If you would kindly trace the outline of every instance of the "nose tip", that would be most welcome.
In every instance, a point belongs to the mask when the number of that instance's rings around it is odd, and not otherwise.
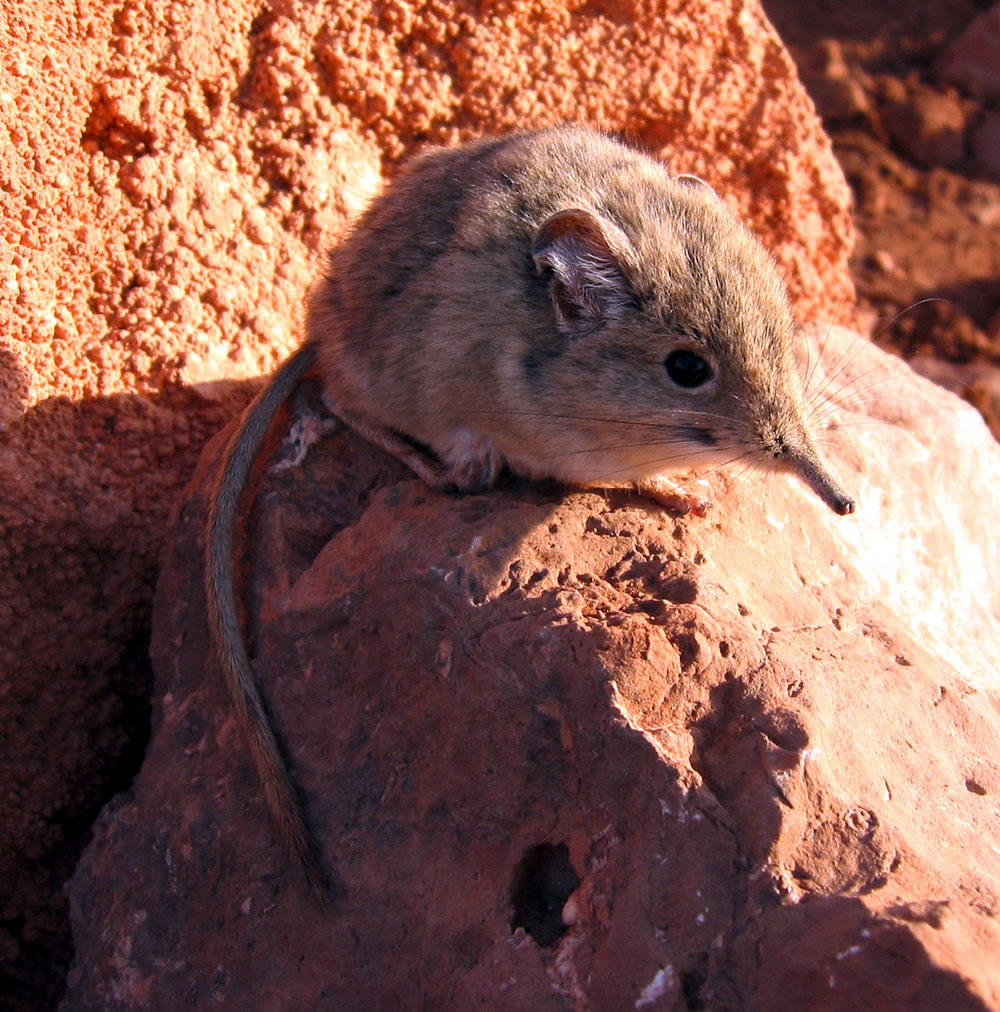
[[[835,513],[841,516],[845,516],[854,513],[856,509],[855,500],[842,491],[831,476],[821,467],[814,473],[804,473],[803,476],[807,483],[830,508]]]

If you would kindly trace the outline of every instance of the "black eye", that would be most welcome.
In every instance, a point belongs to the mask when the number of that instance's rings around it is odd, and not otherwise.
[[[672,351],[664,362],[664,366],[670,378],[678,385],[684,388],[695,388],[702,385],[712,378],[712,368],[704,358],[694,352],[684,349]]]

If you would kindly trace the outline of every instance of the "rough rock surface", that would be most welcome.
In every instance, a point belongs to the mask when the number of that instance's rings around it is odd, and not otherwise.
[[[220,443],[205,455],[179,516],[158,588],[153,652],[158,686],[153,742],[135,788],[106,809],[70,886],[77,954],[65,1008],[253,1007],[589,1009],[1000,1009],[1000,854],[997,850],[1000,544],[996,538],[1000,453],[977,412],[860,339],[836,330],[824,338],[824,365],[810,380],[818,415],[833,392],[842,406],[823,423],[832,461],[860,504],[855,517],[836,518],[793,478],[716,472],[709,478],[716,505],[708,518],[677,520],[637,497],[516,484],[483,496],[432,494],[384,456],[341,429],[316,442],[300,466],[286,467],[290,445],[281,446],[264,474],[241,552],[257,668],[340,895],[327,918],[303,901],[275,843],[206,638],[200,567],[204,478]]]
[[[99,804],[131,775],[142,744],[150,677],[145,654],[153,576],[169,509],[206,440],[244,401],[248,391],[220,381],[263,373],[296,343],[303,294],[317,271],[320,253],[403,156],[427,144],[572,117],[619,132],[716,184],[751,220],[780,258],[804,316],[836,304],[845,290],[850,227],[846,186],[787,55],[756,3],[502,3],[316,3],[311,0],[188,0],[166,4],[151,0],[3,3],[0,19],[0,450],[0,708],[6,737],[0,760],[0,990],[25,1008],[52,1002],[69,955],[61,886]]]

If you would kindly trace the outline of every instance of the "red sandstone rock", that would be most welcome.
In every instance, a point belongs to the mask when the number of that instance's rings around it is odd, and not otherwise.
[[[985,175],[1000,181],[1000,112],[990,110],[985,113],[973,132],[970,144],[972,156],[977,169]]]
[[[132,791],[106,809],[70,886],[77,953],[66,1009],[230,1006],[255,1008],[768,1009],[971,1009],[1000,1008],[1000,855],[996,849],[1000,546],[994,536],[1000,452],[975,411],[849,333],[833,331],[811,385],[821,417],[824,392],[844,403],[823,440],[859,511],[837,519],[792,477],[713,473],[710,517],[678,520],[628,493],[574,493],[526,483],[468,498],[434,493],[343,429],[316,444],[301,467],[267,469],[242,556],[257,669],[339,893],[334,913],[324,916],[303,900],[275,842],[208,643],[201,586],[202,489],[219,441],[205,457],[178,518],[158,588],[153,649],[159,699],[148,759]]]
[[[974,97],[1000,104],[1000,4],[996,4],[972,21],[965,30],[950,43],[935,64],[935,72],[939,79],[959,86]]]
[[[821,115],[826,123],[846,123],[871,120],[874,112],[865,86],[871,87],[871,82],[845,59],[842,46],[836,40],[822,40],[802,54],[799,61],[800,73]]]
[[[896,85],[886,97],[882,117],[884,126],[898,149],[908,158],[923,166],[955,166],[965,158],[965,144],[966,115],[957,95],[939,92],[915,82],[904,85],[894,79],[889,79],[889,84]]]
[[[0,713],[7,738],[0,759],[0,892],[3,897],[0,968],[12,997],[35,1009],[40,989],[53,999],[68,955],[61,887],[95,811],[134,766],[149,685],[146,645],[153,580],[168,511],[206,439],[246,400],[247,391],[221,381],[264,373],[297,343],[303,295],[318,271],[320,255],[402,157],[428,144],[569,118],[614,130],[713,182],[752,222],[781,260],[802,315],[838,305],[845,290],[851,233],[846,185],[787,55],[757,6],[662,0],[654,5],[537,3],[315,3],[302,0],[193,0],[187,3],[34,0],[5,4],[0,24],[0,386]]]

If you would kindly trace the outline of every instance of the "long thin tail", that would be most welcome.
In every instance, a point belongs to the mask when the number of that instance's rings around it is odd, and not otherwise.
[[[205,578],[210,628],[239,723],[243,727],[268,806],[281,839],[302,872],[308,888],[325,904],[329,898],[328,882],[322,870],[314,842],[306,827],[303,811],[276,739],[249,661],[236,606],[232,558],[234,532],[240,499],[256,457],[274,417],[316,359],[316,345],[307,342],[284,362],[248,408],[225,448],[220,469],[211,493],[206,543]]]

